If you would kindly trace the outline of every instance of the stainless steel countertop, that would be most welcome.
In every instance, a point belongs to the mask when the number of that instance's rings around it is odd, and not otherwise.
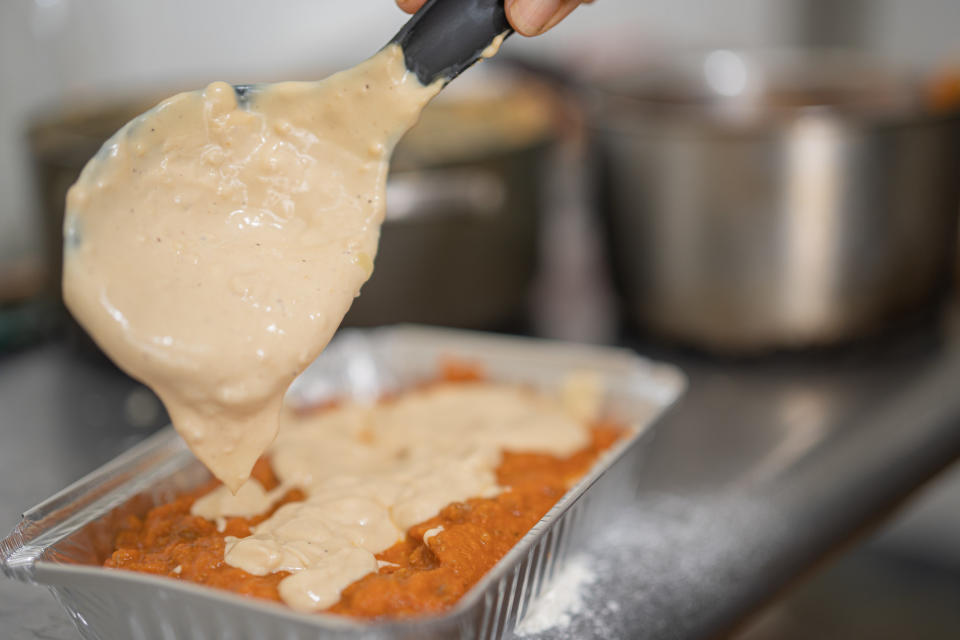
[[[700,638],[726,631],[831,551],[872,524],[920,484],[960,455],[960,340],[947,332],[930,329],[843,351],[740,362],[719,361],[689,354],[641,352],[677,363],[689,374],[691,386],[683,401],[659,424],[634,501],[592,541],[589,558],[596,579],[584,593],[583,612],[548,637],[593,638]],[[12,529],[20,513],[133,444],[159,425],[159,418],[144,419],[142,391],[114,371],[77,358],[66,346],[55,344],[0,358],[0,532]],[[78,638],[68,619],[46,590],[0,579],[0,628],[5,639]]]

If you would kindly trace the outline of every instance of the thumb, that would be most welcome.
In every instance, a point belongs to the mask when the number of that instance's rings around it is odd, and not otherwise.
[[[532,36],[540,34],[553,27],[580,5],[582,0],[507,0],[506,7],[508,18],[516,31],[526,36]]]
[[[398,6],[404,11],[408,13],[414,13],[422,7],[426,0],[396,0]]]

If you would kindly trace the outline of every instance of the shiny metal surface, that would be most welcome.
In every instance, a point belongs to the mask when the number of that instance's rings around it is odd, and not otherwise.
[[[690,377],[690,389],[675,412],[666,417],[651,443],[631,506],[606,523],[606,533],[589,541],[586,553],[598,576],[584,596],[584,609],[565,626],[533,637],[673,640],[712,637],[734,625],[838,546],[871,525],[921,483],[960,455],[960,399],[955,390],[960,374],[960,334],[953,325],[894,337],[873,345],[813,356],[782,357],[735,363],[639,347],[641,351],[680,363]],[[9,531],[22,511],[112,457],[144,436],[123,417],[132,382],[80,360],[64,346],[53,345],[0,359],[0,530]],[[0,579],[0,628],[5,638],[74,640],[78,636],[57,603],[41,588]]]
[[[628,314],[634,323],[661,335],[716,350],[739,351],[834,342],[875,332],[933,306],[943,292],[953,266],[960,209],[960,114],[927,114],[918,88],[904,79],[840,57],[756,56],[721,50],[651,75],[650,86],[615,89],[601,99],[592,119],[605,170],[601,183],[615,264]]]

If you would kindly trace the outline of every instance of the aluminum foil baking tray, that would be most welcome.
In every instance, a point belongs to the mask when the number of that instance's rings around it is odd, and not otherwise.
[[[172,429],[168,427],[24,514],[13,533],[0,542],[0,562],[7,577],[48,586],[70,615],[84,638],[172,639],[211,638],[372,638],[392,640],[422,638],[496,639],[512,631],[538,595],[589,534],[598,531],[618,507],[633,498],[646,440],[657,417],[677,400],[686,385],[683,375],[673,366],[652,363],[627,350],[420,327],[397,327],[365,331],[343,330],[324,353],[293,385],[288,401],[306,405],[337,397],[372,398],[435,376],[438,363],[449,357],[478,362],[492,379],[525,384],[545,390],[556,389],[570,372],[589,369],[602,377],[607,412],[632,426],[634,433],[609,451],[458,604],[444,615],[400,622],[368,623],[322,614],[299,614],[282,606],[163,577],[101,567],[110,552],[119,520],[131,513],[141,513],[210,478]]]

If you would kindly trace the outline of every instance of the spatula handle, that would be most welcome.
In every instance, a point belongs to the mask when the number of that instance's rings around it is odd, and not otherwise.
[[[415,13],[391,41],[402,46],[407,68],[416,75],[423,84],[428,85],[439,79],[447,83],[481,58],[484,51],[499,35],[508,36],[513,32],[506,16],[503,0],[428,0],[424,6]]]

